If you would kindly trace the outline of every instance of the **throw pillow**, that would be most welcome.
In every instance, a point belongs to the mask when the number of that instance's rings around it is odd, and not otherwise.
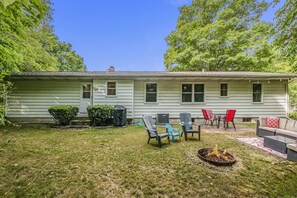
[[[286,118],[280,118],[279,123],[279,128],[281,129],[285,129],[287,122],[288,119]]]
[[[275,128],[279,128],[279,118],[273,117],[267,117],[267,120],[266,121],[267,127]]]
[[[293,130],[294,132],[295,126],[295,121],[293,120],[288,120],[286,126],[286,130]]]

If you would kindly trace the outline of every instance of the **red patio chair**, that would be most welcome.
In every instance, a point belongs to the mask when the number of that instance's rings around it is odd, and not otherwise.
[[[212,110],[208,109],[209,110],[205,109],[201,109],[205,120],[204,119],[204,123],[203,121],[204,125],[207,125],[207,122],[210,121],[211,123],[212,126],[213,124],[214,123],[212,122],[217,121],[217,119],[215,115],[213,114]]]
[[[208,115],[205,109],[201,109],[203,114],[204,118],[203,124],[206,125],[207,121],[209,120]]]
[[[236,130],[236,129],[234,121],[234,117],[235,117],[236,110],[232,110],[230,109],[226,111],[226,116],[222,118],[221,118],[224,123],[224,125],[225,131],[228,126],[229,128],[228,123],[231,122],[232,122],[235,132]]]

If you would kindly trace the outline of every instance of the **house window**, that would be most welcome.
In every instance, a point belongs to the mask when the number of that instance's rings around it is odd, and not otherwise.
[[[253,84],[253,102],[262,102],[262,84]]]
[[[91,98],[91,84],[84,84],[83,87],[83,98]]]
[[[228,84],[226,83],[221,83],[220,86],[220,96],[224,97],[228,96]]]
[[[182,84],[182,102],[192,102],[192,84]]]
[[[182,84],[182,102],[204,102],[204,84]]]
[[[115,96],[116,94],[116,82],[107,82],[107,95],[110,96]]]
[[[146,83],[146,102],[157,102],[157,83]]]
[[[204,84],[195,84],[194,87],[194,102],[204,102]]]

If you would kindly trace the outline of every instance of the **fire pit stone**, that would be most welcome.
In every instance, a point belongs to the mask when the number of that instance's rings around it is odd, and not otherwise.
[[[211,164],[218,166],[229,166],[233,165],[236,161],[235,157],[231,154],[218,148],[217,144],[214,148],[203,148],[198,150],[198,157],[203,160]]]

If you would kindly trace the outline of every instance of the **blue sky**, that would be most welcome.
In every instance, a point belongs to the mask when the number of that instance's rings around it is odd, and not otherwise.
[[[84,61],[87,66],[89,71],[100,71],[104,70],[111,65],[115,66],[117,71],[159,71],[166,70],[163,61],[163,56],[167,48],[164,38],[174,30],[179,16],[178,7],[192,2],[189,0],[106,0],[53,0],[53,24],[55,28],[55,32],[61,40],[72,44],[75,51],[84,58]],[[267,11],[262,18],[268,21],[273,21],[274,13],[277,8],[279,8],[283,1],[279,5],[274,8]]]

